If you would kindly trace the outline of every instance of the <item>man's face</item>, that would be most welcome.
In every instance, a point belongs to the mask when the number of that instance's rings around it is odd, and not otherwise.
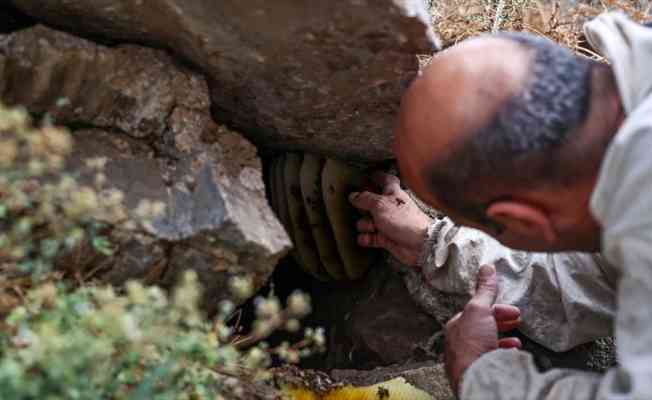
[[[451,219],[456,225],[468,227],[481,231],[494,238],[505,246],[518,250],[550,252],[557,251],[562,251],[572,249],[574,245],[567,241],[551,243],[542,237],[532,236],[528,236],[514,232],[509,229],[501,229],[499,221],[491,220],[491,223],[481,223],[445,206],[439,199],[428,190],[427,186],[421,177],[410,165],[410,160],[398,160],[402,179],[408,188],[423,202],[433,208],[441,212]]]
[[[436,56],[431,63],[413,83],[403,98],[394,133],[394,150],[404,182],[424,202],[446,214],[457,224],[477,229],[487,233],[508,247],[528,250],[549,251],[584,248],[588,230],[581,219],[586,217],[588,208],[577,192],[565,198],[557,198],[557,193],[539,193],[512,208],[530,209],[530,216],[517,212],[498,214],[494,213],[497,202],[490,203],[491,213],[478,207],[480,214],[474,217],[472,213],[459,213],[444,206],[430,191],[430,187],[422,181],[423,171],[437,157],[444,157],[465,138],[487,125],[494,117],[502,105],[520,91],[530,76],[531,53],[515,43],[501,39],[483,38],[464,42]],[[541,204],[563,204],[562,212],[548,209]],[[478,203],[484,200],[469,198],[469,202]],[[510,221],[502,221],[503,215],[508,215]],[[496,229],[496,224],[503,226],[504,230]]]

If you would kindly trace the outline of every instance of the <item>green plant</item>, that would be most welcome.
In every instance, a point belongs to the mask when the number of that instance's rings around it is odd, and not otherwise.
[[[64,170],[66,158],[71,152],[73,142],[70,134],[65,130],[46,123],[42,127],[34,128],[26,111],[18,108],[8,108],[0,105],[0,262],[4,271],[25,272],[39,277],[51,270],[55,259],[61,252],[72,249],[83,240],[87,240],[101,253],[108,254],[112,251],[109,242],[101,233],[107,222],[127,228],[134,228],[134,223],[130,221],[122,204],[123,196],[121,192],[106,187],[106,177],[102,171],[107,160],[102,158],[86,160],[86,171],[68,172]],[[95,173],[93,185],[79,184],[77,177],[82,172]]]
[[[127,285],[126,295],[118,295],[110,288],[85,287],[69,293],[50,283],[31,292],[26,303],[16,308],[6,320],[8,328],[3,336],[0,354],[0,399],[213,399],[219,395],[225,398],[240,398],[250,383],[268,378],[267,368],[270,364],[272,355],[288,351],[287,347],[272,349],[261,343],[244,348],[236,342],[234,332],[223,323],[231,311],[227,305],[214,323],[204,319],[197,306],[200,292],[195,275],[189,271],[170,299],[157,287],[145,287],[135,281]],[[287,309],[269,309],[270,316],[286,313],[300,319],[308,309],[291,305],[297,302],[307,304],[304,297],[297,294]],[[323,346],[323,335],[312,329],[296,356],[309,354],[311,350]],[[278,304],[277,299],[269,298],[264,302]]]
[[[281,328],[294,333],[301,329],[300,320],[310,312],[310,298],[298,292],[290,295],[285,309],[273,294],[255,299],[256,320],[250,333],[231,323],[237,313],[233,302],[222,302],[215,320],[206,319],[198,307],[201,290],[195,274],[189,271],[171,297],[158,288],[130,282],[120,294],[110,287],[88,286],[74,287],[52,278],[51,270],[59,256],[86,241],[97,251],[109,255],[112,251],[110,239],[102,234],[105,228],[135,230],[162,211],[163,205],[143,200],[133,213],[138,221],[131,219],[122,204],[123,194],[107,187],[104,172],[106,158],[87,159],[84,171],[65,171],[64,166],[73,144],[70,133],[46,123],[43,127],[34,128],[26,111],[0,106],[0,262],[0,291],[9,277],[27,277],[34,288],[9,315],[0,327],[0,399],[201,399],[240,398],[254,382],[269,378],[268,368],[274,356],[291,363],[324,348],[323,330],[307,328],[304,339],[293,345],[286,343],[272,349],[263,341],[274,331]],[[253,296],[252,280],[246,276],[235,276],[231,281],[232,297],[243,299]],[[80,173],[94,177],[92,185],[79,184]]]

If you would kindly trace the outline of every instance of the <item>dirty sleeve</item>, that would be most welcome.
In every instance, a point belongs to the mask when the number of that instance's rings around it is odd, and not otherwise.
[[[584,343],[613,334],[613,319],[615,312],[615,287],[618,271],[599,254],[579,253],[559,253],[551,254],[517,251],[507,248],[483,232],[469,228],[456,226],[450,219],[444,217],[435,221],[429,231],[430,235],[421,260],[421,286],[427,287],[430,292],[436,291],[447,294],[462,295],[469,299],[475,289],[475,281],[478,269],[485,264],[494,264],[498,273],[498,293],[497,302],[517,306],[521,309],[522,317],[521,331],[531,339],[554,351],[565,351]],[[450,310],[454,313],[462,310]]]

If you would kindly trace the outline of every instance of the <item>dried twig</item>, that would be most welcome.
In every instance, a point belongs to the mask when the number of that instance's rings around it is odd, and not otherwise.
[[[494,33],[498,32],[501,26],[503,18],[503,14],[505,5],[505,0],[498,0],[498,2],[496,8],[494,20],[493,25],[491,30],[493,34]]]

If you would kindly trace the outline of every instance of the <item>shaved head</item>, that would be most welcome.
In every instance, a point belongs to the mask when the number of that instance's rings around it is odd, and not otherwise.
[[[395,150],[402,176],[413,190],[430,204],[450,214],[456,214],[485,225],[484,210],[487,204],[497,198],[513,195],[516,187],[523,190],[550,184],[566,184],[586,168],[578,166],[577,152],[571,151],[578,129],[587,119],[591,94],[591,73],[596,64],[577,56],[546,39],[519,33],[504,33],[469,40],[438,55],[416,80],[404,96],[395,130]]]
[[[422,172],[436,157],[446,156],[452,148],[489,123],[500,107],[517,93],[528,79],[532,53],[517,43],[503,38],[484,37],[466,41],[436,56],[422,74],[412,85],[403,98],[395,135],[395,147],[402,173],[412,187],[424,188],[428,185],[423,181]]]

